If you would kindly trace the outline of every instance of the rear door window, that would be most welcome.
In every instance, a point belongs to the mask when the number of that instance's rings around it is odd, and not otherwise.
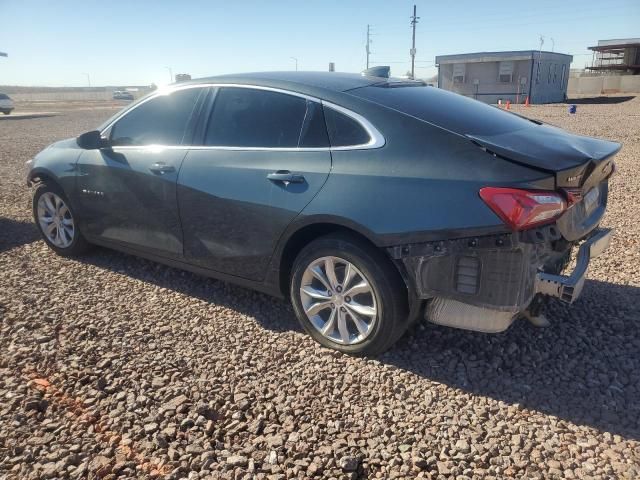
[[[193,113],[202,88],[190,88],[176,91],[167,95],[160,95],[149,100],[135,108],[115,123],[111,130],[110,140],[114,146],[181,145],[190,119]]]
[[[280,148],[323,147],[328,146],[328,139],[320,105],[301,97],[262,89],[236,87],[221,87],[217,93],[207,126],[204,143],[209,146],[260,148]]]

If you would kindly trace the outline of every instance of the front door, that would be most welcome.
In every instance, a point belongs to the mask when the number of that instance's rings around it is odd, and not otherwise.
[[[187,147],[183,145],[185,137],[190,130],[190,123],[203,88],[190,88],[177,91],[169,95],[158,95],[134,108],[109,127],[108,133],[112,147],[107,149],[84,151],[78,161],[78,180],[76,191],[82,219],[83,230],[88,236],[119,243],[163,256],[178,258],[183,258],[183,239],[177,203],[177,179],[182,162],[187,152]]]
[[[201,147],[191,149],[184,160],[178,180],[178,200],[185,238],[185,254],[187,261],[220,272],[258,281],[264,280],[268,263],[279,239],[286,227],[313,198],[327,179],[332,164],[321,104],[298,96],[275,91],[242,87],[222,87],[216,93]]]

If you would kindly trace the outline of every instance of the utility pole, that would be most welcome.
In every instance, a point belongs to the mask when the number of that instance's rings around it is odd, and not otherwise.
[[[88,85],[88,87],[91,87],[90,74],[88,73],[83,73],[83,75],[85,75],[87,79]]]
[[[295,71],[298,71],[298,59],[295,57],[290,57],[291,59],[295,61]]]
[[[410,51],[411,59],[411,78],[415,80],[415,56],[416,54],[415,41],[416,25],[418,22],[419,17],[416,16],[416,5],[413,5],[413,16],[411,17],[412,33],[412,47]]]
[[[165,66],[165,69],[167,69],[169,73],[170,77],[170,83],[173,83],[174,81],[173,75],[171,67],[167,66]]]
[[[370,26],[371,25],[367,24],[367,29],[366,50],[366,67],[368,70],[369,66],[370,51],[371,37]]]
[[[553,38],[550,38],[551,44],[552,42],[552,47],[551,51],[554,52],[555,44],[555,42]]]

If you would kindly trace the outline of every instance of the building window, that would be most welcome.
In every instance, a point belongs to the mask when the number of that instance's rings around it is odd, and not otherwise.
[[[548,83],[550,84],[552,80],[551,65],[552,64],[549,64],[548,69]]]
[[[538,84],[540,83],[541,65],[539,61],[537,65],[536,76],[536,84]]]
[[[500,83],[512,83],[513,79],[513,75],[514,63],[513,61],[503,61],[499,63],[499,70],[498,79]]]
[[[564,64],[562,65],[561,74],[561,86],[563,86],[564,87],[566,71],[566,65]]]
[[[465,77],[466,65],[464,64],[454,64],[453,67],[453,83],[464,83],[465,81]]]
[[[554,84],[557,83],[557,64],[554,64],[553,73],[553,82]]]

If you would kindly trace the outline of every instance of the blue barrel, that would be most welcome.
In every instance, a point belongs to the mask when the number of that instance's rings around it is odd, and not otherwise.
[[[577,105],[573,104],[569,106],[569,113],[571,114],[575,114],[577,110]]]

